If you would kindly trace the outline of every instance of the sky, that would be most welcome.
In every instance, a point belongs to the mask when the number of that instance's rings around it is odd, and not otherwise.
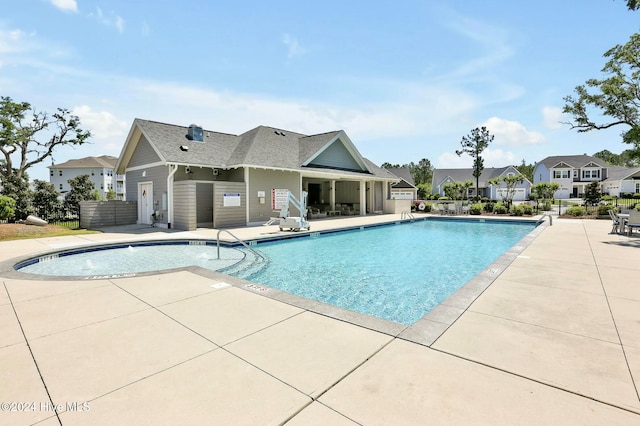
[[[624,0],[480,0],[333,1],[312,2],[273,0],[267,2],[202,0],[24,0],[5,2],[0,19],[0,95],[31,104],[34,109],[51,114],[64,107],[80,118],[83,127],[93,133],[89,144],[56,149],[52,160],[57,164],[76,158],[105,155],[119,156],[135,117],[185,126],[195,123],[210,131],[241,134],[262,124],[309,135],[343,129],[363,156],[376,163],[403,164],[428,159],[435,168],[472,167],[472,157],[455,155],[462,139],[476,127],[485,126],[496,137],[483,154],[486,168],[537,162],[550,155],[593,154],[606,148],[617,154],[628,148],[620,139],[621,128],[583,133],[571,129],[562,113],[563,98],[590,78],[602,78],[603,54],[615,45],[625,44],[633,33],[640,31],[640,12],[629,12]],[[48,180],[49,159],[28,171],[30,179]]]

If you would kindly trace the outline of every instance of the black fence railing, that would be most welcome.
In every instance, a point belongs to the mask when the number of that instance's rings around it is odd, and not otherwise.
[[[41,207],[39,208],[34,208],[34,215],[45,220],[52,225],[62,226],[71,229],[79,229],[80,218],[79,214],[73,210],[65,207],[62,207],[51,209]]]

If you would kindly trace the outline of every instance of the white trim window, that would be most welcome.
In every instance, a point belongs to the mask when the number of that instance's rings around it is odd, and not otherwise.
[[[600,177],[600,169],[587,169],[582,172],[583,179],[599,179]]]
[[[570,171],[565,169],[566,170],[554,170],[553,175],[555,180],[556,179],[568,179],[570,176]]]

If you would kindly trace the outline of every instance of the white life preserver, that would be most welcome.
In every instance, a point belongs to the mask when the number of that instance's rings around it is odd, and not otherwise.
[[[422,211],[424,211],[426,207],[426,206],[424,202],[422,202],[418,205],[418,209]]]

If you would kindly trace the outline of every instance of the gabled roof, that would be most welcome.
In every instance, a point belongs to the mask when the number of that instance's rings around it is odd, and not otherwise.
[[[471,180],[475,183],[475,177],[473,177],[473,168],[465,168],[461,169],[434,169],[433,176],[433,187],[436,187],[440,185],[446,180],[463,182],[467,180]],[[480,176],[479,183],[479,187],[486,187],[489,179],[501,176],[510,169],[519,175],[520,173],[514,166],[505,166],[507,167],[495,168],[484,168]]]
[[[64,169],[83,168],[106,168],[111,169],[115,168],[116,163],[118,158],[112,156],[106,155],[96,157],[88,157],[77,159],[72,159],[60,164],[55,164],[51,166],[48,166],[48,168]]]
[[[557,167],[560,163],[564,163],[571,167],[576,168],[580,168],[584,167],[590,163],[594,163],[596,165],[600,167],[607,167],[606,162],[598,158],[586,155],[568,155],[566,156],[553,156],[547,157],[539,162],[538,164],[542,163],[549,169],[555,167]]]
[[[119,158],[117,167],[120,174],[126,169],[142,136],[146,139],[156,153],[160,163],[223,168],[242,167],[259,167],[286,170],[309,170],[324,173],[328,171],[339,171],[343,174],[360,175],[365,174],[387,179],[396,178],[362,157],[344,131],[337,131],[314,135],[308,135],[266,126],[259,126],[240,135],[235,135],[203,130],[203,142],[187,139],[187,127],[139,119],[135,119]]]
[[[393,186],[396,187],[400,186],[405,187],[409,187],[416,188],[413,178],[408,167],[402,167],[398,168],[391,168],[385,169],[405,182],[404,186],[401,182]]]
[[[620,166],[609,166],[608,177],[602,182],[607,182],[624,180],[636,174],[640,174],[640,168],[628,168]]]

